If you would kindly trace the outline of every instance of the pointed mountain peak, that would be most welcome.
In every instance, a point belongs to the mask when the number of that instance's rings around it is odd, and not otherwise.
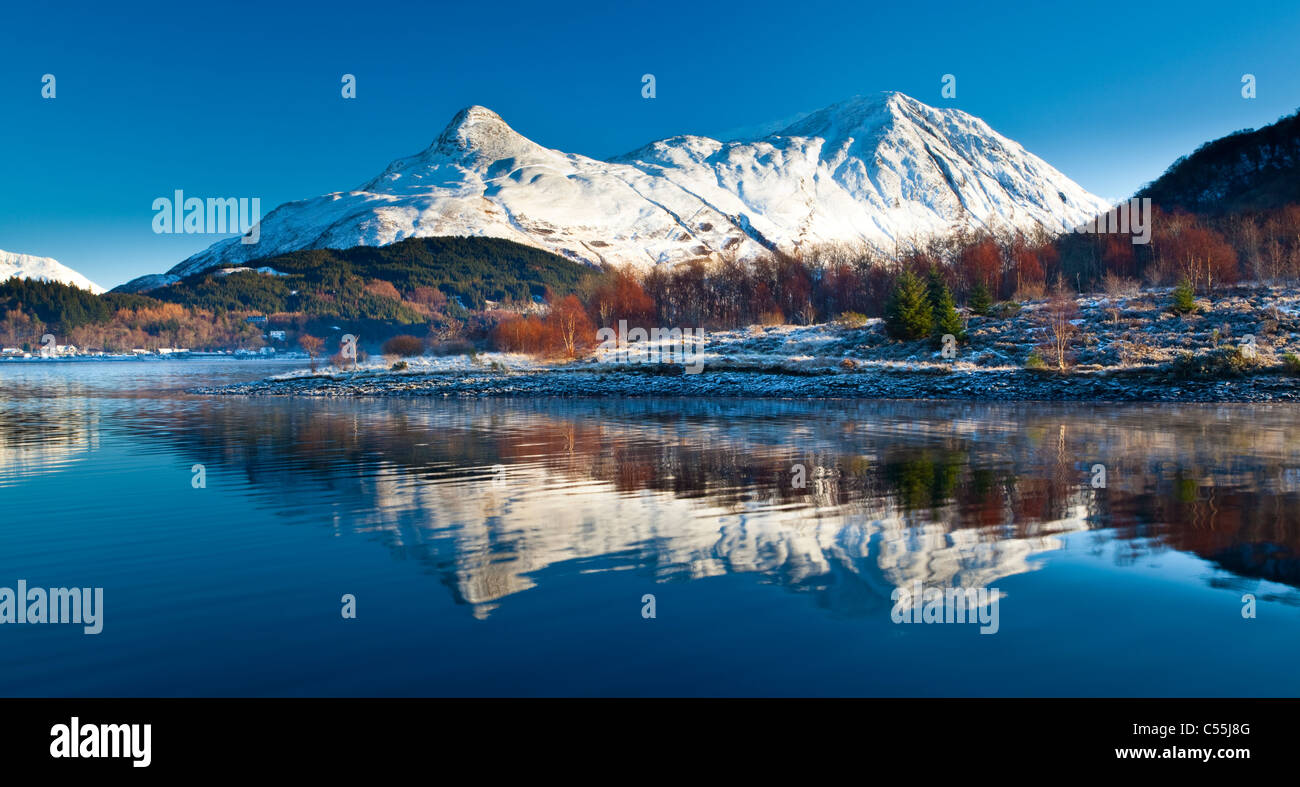
[[[853,140],[860,142],[885,136],[916,133],[938,138],[964,134],[973,134],[1002,139],[980,119],[952,107],[934,107],[898,91],[885,91],[877,93],[857,96],[811,113],[776,134],[783,137],[818,137],[833,145]]]
[[[900,117],[919,108],[928,108],[920,102],[897,91],[885,91],[877,93],[856,96],[813,112],[779,132],[776,136],[790,136],[821,137],[827,139],[837,138],[847,133],[879,128],[892,119]]]
[[[927,106],[918,100],[900,91],[882,91],[879,95],[881,100],[888,106],[893,107],[908,107]]]
[[[444,131],[440,138],[465,134],[472,134],[475,129],[486,127],[501,127],[509,128],[503,119],[494,111],[481,105],[473,105],[459,110],[453,117]]]
[[[422,188],[441,180],[428,180],[429,175],[445,164],[472,169],[483,169],[502,159],[517,159],[544,152],[545,149],[514,131],[497,113],[481,105],[472,105],[457,112],[436,140],[428,147],[416,155],[395,160],[379,176],[357,188],[356,191],[392,193],[412,188]]]
[[[514,155],[526,147],[536,147],[531,142],[516,132],[494,111],[479,105],[473,105],[457,112],[435,143],[434,148],[445,153],[456,154],[476,154],[488,160],[494,160]]]

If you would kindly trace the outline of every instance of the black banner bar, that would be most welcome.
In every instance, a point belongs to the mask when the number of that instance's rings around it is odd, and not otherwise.
[[[684,768],[686,760],[704,757],[730,774],[805,768],[810,779],[827,761],[864,762],[863,757],[894,759],[905,770],[1021,773],[1095,771],[1181,774],[1210,768],[1227,773],[1288,765],[1294,750],[1300,701],[1219,699],[1090,700],[1046,699],[629,700],[625,699],[16,699],[0,701],[0,748],[7,766],[19,765],[43,774],[198,775],[278,772],[333,774],[400,767],[451,773],[458,763],[509,770],[569,760],[576,771],[593,761],[623,762],[643,773]]]

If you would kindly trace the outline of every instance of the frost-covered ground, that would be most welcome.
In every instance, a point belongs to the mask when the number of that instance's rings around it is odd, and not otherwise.
[[[968,318],[967,340],[949,360],[932,341],[900,342],[889,338],[880,319],[862,325],[762,326],[708,333],[702,348],[671,356],[672,343],[638,344],[630,356],[602,348],[578,360],[543,362],[523,355],[499,353],[406,359],[407,369],[391,370],[394,359],[377,359],[345,371],[329,367],[277,376],[261,382],[202,391],[206,393],[329,396],[689,396],[830,397],[1133,401],[1300,401],[1300,381],[1282,365],[1286,353],[1300,354],[1300,292],[1266,288],[1240,288],[1198,300],[1199,313],[1179,317],[1168,309],[1170,294],[1167,290],[1146,291],[1126,298],[1078,297],[1077,335],[1070,341],[1072,368],[1068,375],[1026,369],[1026,359],[1047,340],[1044,302],[1015,304],[998,316]],[[1177,361],[1210,356],[1249,342],[1253,336],[1253,360],[1241,374],[1191,373]]]
[[[269,381],[284,381],[341,378],[358,380],[379,375],[388,376],[415,377],[432,375],[495,372],[511,373],[554,368],[549,364],[540,362],[525,354],[489,352],[472,355],[454,355],[434,357],[401,358],[399,363],[405,363],[408,368],[398,371],[392,370],[391,365],[399,362],[395,359],[381,358],[365,360],[353,366],[337,367],[322,363],[316,370],[300,369],[271,377]]]

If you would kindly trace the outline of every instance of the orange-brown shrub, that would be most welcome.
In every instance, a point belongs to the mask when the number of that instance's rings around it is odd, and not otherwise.
[[[417,337],[408,335],[397,335],[384,342],[382,349],[383,354],[404,357],[420,356],[424,350],[424,341]]]

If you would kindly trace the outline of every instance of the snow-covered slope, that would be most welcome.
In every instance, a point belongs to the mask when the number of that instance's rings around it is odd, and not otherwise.
[[[105,292],[104,288],[92,282],[79,273],[50,258],[14,253],[0,250],[0,282],[13,277],[60,282],[78,287],[98,294]]]
[[[356,189],[281,205],[262,220],[259,244],[242,244],[239,238],[224,240],[177,265],[166,277],[144,277],[131,285],[150,288],[223,263],[238,263],[298,249],[388,244],[412,236],[489,236],[506,238],[581,261],[651,265],[730,251],[744,257],[766,248],[792,249],[829,242],[863,242],[879,247],[964,227],[1069,229],[1108,207],[1105,203],[977,118],[957,110],[933,108],[902,94],[893,92],[850,100],[810,114],[784,130],[753,141],[723,142],[699,136],[673,136],[607,162],[547,149],[518,134],[491,110],[476,106],[460,111],[432,146],[417,155],[395,161],[380,176]]]

